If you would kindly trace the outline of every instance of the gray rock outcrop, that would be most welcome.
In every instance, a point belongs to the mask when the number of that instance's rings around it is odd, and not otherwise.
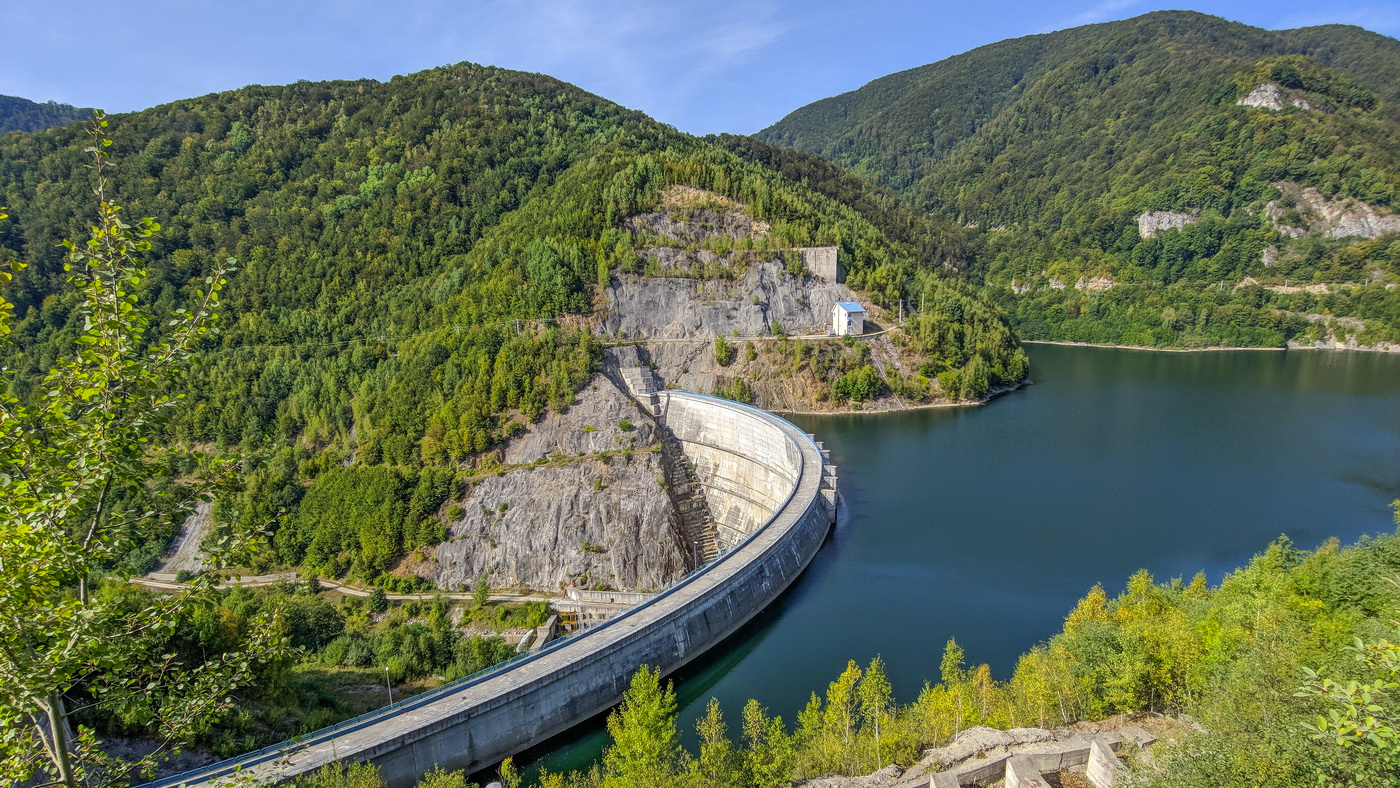
[[[623,226],[643,238],[650,233],[687,244],[698,244],[717,237],[757,239],[768,233],[768,223],[754,220],[738,209],[736,204],[721,196],[683,187],[672,187],[681,189],[684,193],[676,192],[679,201],[702,201],[714,206],[687,210],[675,208],[636,215],[624,220]]]
[[[171,546],[169,554],[158,569],[150,574],[152,578],[164,580],[172,580],[181,572],[197,573],[203,568],[205,557],[201,548],[212,520],[213,502],[201,501],[183,523],[180,532]]]
[[[629,447],[645,447],[657,443],[655,427],[615,385],[603,375],[595,375],[590,384],[580,391],[575,402],[563,413],[551,412],[506,444],[502,451],[502,462],[513,465],[532,462],[545,457],[566,457],[616,450]],[[624,430],[619,426],[625,421],[631,423],[632,430]]]
[[[1199,220],[1198,216],[1189,213],[1170,211],[1147,211],[1138,217],[1138,229],[1141,238],[1151,238],[1161,231],[1169,229],[1180,229]]]
[[[1263,82],[1247,95],[1237,100],[1237,105],[1276,111],[1281,111],[1291,106],[1306,110],[1316,109],[1309,101],[1296,96],[1288,95],[1280,85],[1270,82]]]
[[[652,339],[704,338],[718,336],[767,336],[774,321],[790,334],[826,333],[836,301],[858,299],[847,287],[810,276],[797,277],[788,274],[781,260],[771,259],[753,264],[737,279],[704,279],[628,276],[614,277],[607,292],[612,306],[600,329],[604,335]]]
[[[1237,105],[1278,111],[1285,108],[1282,98],[1282,91],[1280,85],[1270,82],[1266,82],[1261,84],[1247,95],[1237,100]]]
[[[423,561],[412,564],[412,571],[446,589],[472,588],[483,573],[492,587],[556,591],[568,583],[628,590],[657,590],[689,570],[689,551],[679,538],[679,514],[660,481],[664,476],[657,425],[606,375],[597,374],[564,413],[551,412],[501,447],[498,458],[509,470],[473,481],[464,499],[452,502],[465,512],[449,524],[449,537]]]
[[[1286,181],[1275,183],[1296,206],[1297,216],[1292,218],[1282,200],[1271,201],[1265,205],[1265,213],[1283,234],[1297,237],[1312,232],[1335,238],[1355,237],[1376,238],[1386,234],[1400,232],[1400,216],[1380,211],[1366,203],[1352,199],[1334,200],[1322,195],[1317,189]],[[1305,226],[1295,226],[1300,219]]]
[[[523,587],[555,592],[570,582],[589,588],[598,585],[624,590],[655,591],[688,571],[687,552],[680,539],[678,515],[661,485],[664,473],[659,450],[601,459],[585,459],[562,465],[518,469],[476,481],[462,503],[465,515],[450,524],[449,539],[437,547],[434,559],[420,564],[416,570],[442,588],[471,588],[484,573],[494,588]]]

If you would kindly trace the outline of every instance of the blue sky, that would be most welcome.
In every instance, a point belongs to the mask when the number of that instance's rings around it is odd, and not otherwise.
[[[550,74],[692,133],[757,131],[805,103],[855,88],[884,74],[928,63],[1002,39],[1135,16],[1164,6],[1132,0],[1076,0],[1071,2],[903,0],[714,0],[682,3],[653,0],[191,0],[10,0],[0,15],[0,93],[124,111],[251,84],[281,84],[301,79],[378,78],[464,60]],[[1280,29],[1333,22],[1354,24],[1391,36],[1400,36],[1400,4],[1392,0],[1222,0],[1196,3],[1189,8],[1261,27]]]

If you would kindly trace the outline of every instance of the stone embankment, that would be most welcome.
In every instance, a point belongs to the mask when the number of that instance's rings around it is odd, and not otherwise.
[[[235,775],[263,783],[281,783],[341,759],[368,760],[376,763],[391,786],[407,786],[435,767],[476,771],[555,735],[615,704],[639,665],[652,665],[669,674],[727,638],[773,601],[807,567],[835,521],[835,480],[826,454],[812,438],[777,416],[731,402],[682,392],[658,392],[653,412],[692,460],[697,483],[714,509],[717,524],[744,533],[725,553],[656,596],[594,628],[552,642],[522,658],[483,675],[447,685],[369,715],[276,747],[150,784],[154,786],[213,785]]]

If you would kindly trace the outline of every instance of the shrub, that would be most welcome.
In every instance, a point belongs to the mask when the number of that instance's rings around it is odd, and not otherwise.
[[[723,336],[716,336],[714,344],[714,354],[717,363],[722,366],[728,366],[735,360],[736,352]]]
[[[371,592],[368,598],[368,607],[372,612],[381,613],[388,609],[388,604],[387,596],[382,588],[375,587]]]

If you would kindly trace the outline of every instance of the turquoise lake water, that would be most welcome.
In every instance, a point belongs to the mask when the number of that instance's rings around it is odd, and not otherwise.
[[[945,641],[955,636],[972,662],[988,662],[997,678],[1008,678],[1018,655],[1058,630],[1065,614],[1095,582],[1116,595],[1139,567],[1162,580],[1205,572],[1212,586],[1282,534],[1308,549],[1335,535],[1345,543],[1394,528],[1389,503],[1400,497],[1400,356],[1329,351],[1169,353],[1029,344],[1032,385],[975,408],[943,408],[888,414],[789,417],[832,449],[846,511],[829,541],[791,590],[747,628],[675,677],[687,735],[711,695],[719,698],[733,728],[743,703],[752,696],[790,722],[813,690],[822,692],[852,658],[864,664],[877,654],[885,660],[897,697],[911,701],[926,680],[934,680]],[[555,770],[587,767],[606,741],[597,719],[529,755]]]

